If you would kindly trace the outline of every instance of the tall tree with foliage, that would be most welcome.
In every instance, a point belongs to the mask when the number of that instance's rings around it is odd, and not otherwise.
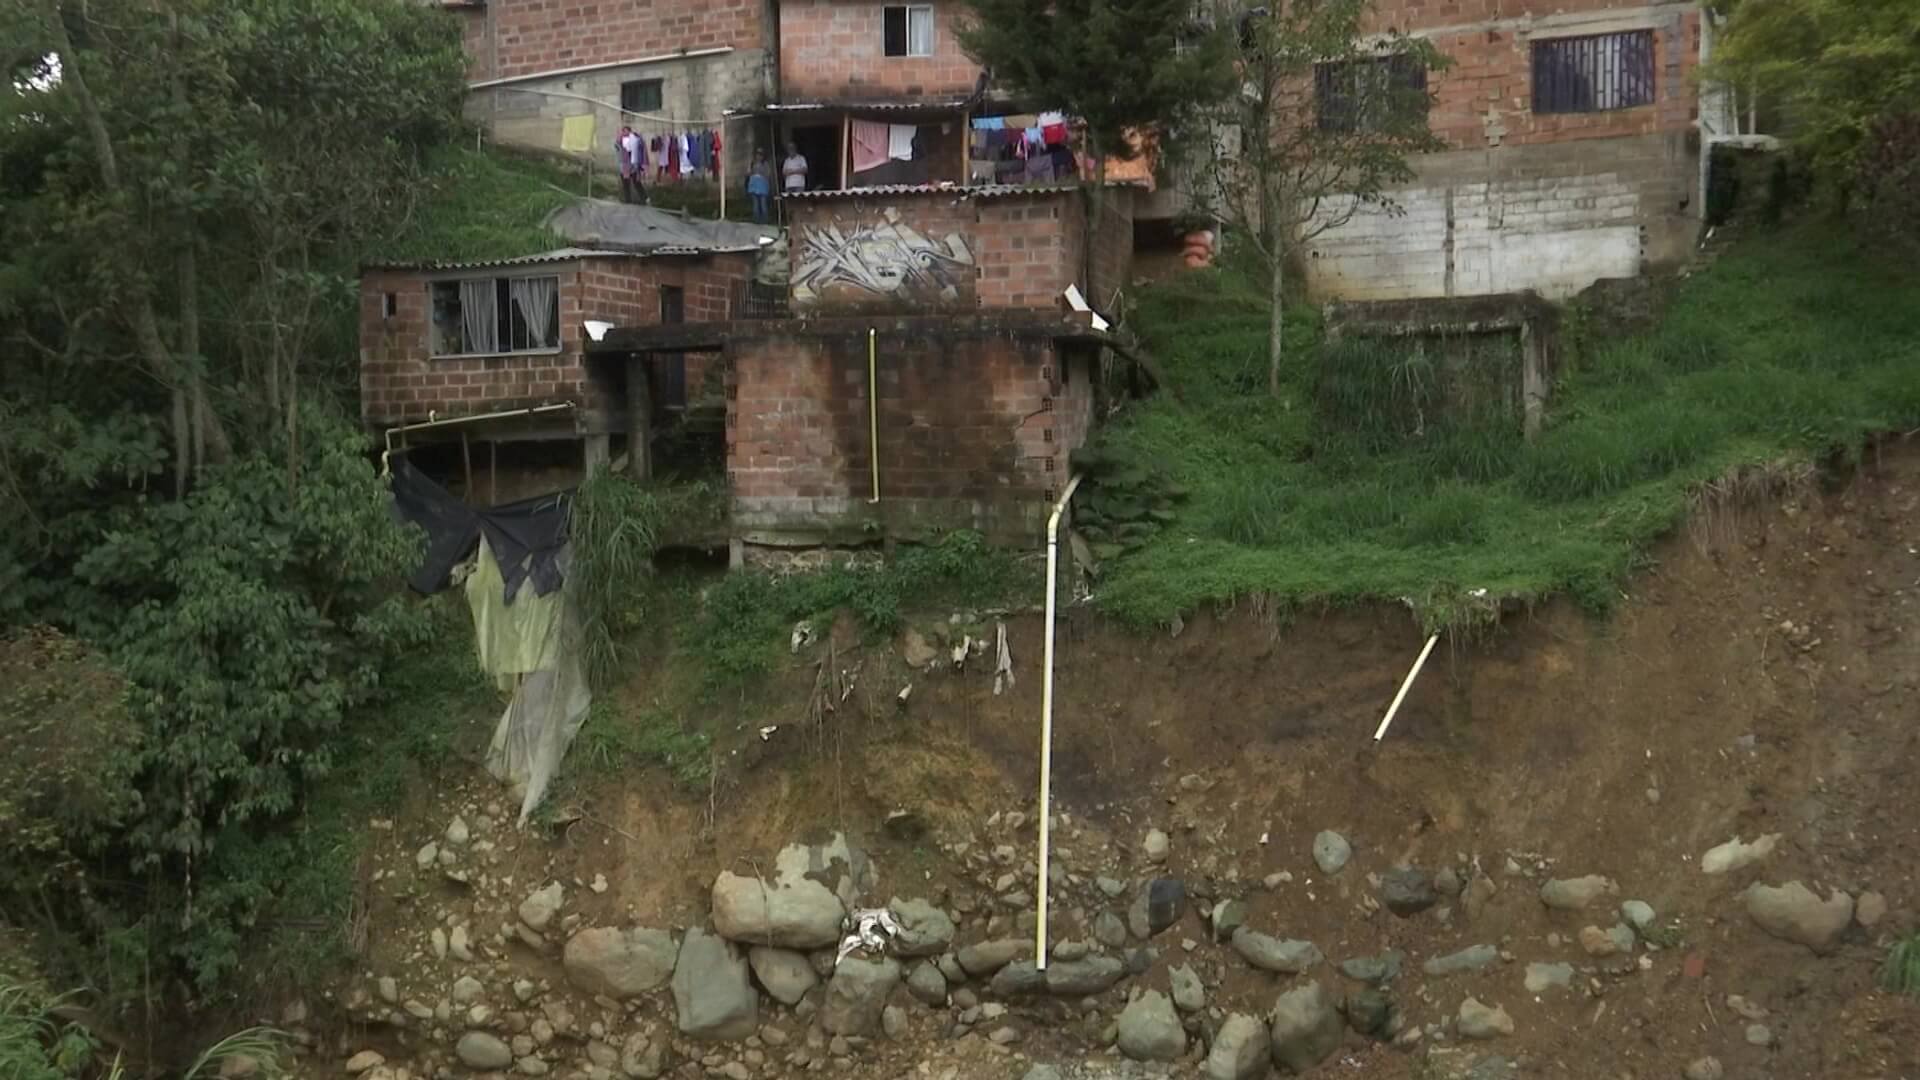
[[[1201,198],[1253,248],[1270,275],[1269,392],[1278,397],[1283,349],[1282,317],[1285,265],[1298,247],[1366,212],[1399,213],[1392,186],[1413,179],[1411,155],[1445,148],[1428,126],[1427,73],[1446,67],[1447,60],[1428,42],[1396,32],[1370,32],[1370,0],[1292,0],[1249,11],[1225,4],[1219,10],[1219,32],[1231,41],[1241,84],[1211,114],[1214,137],[1207,149]]]
[[[1039,107],[1057,108],[1080,121],[1097,166],[1091,194],[1095,219],[1102,213],[1106,160],[1132,160],[1149,145],[1171,154],[1203,115],[1208,104],[1226,90],[1229,70],[1223,43],[1196,24],[1192,0],[966,0],[970,15],[959,32],[964,50],[990,71],[993,85]]]
[[[1807,157],[1817,176],[1843,205],[1851,200],[1887,212],[1913,239],[1920,240],[1920,4],[1910,0],[1723,0],[1716,11],[1726,19],[1706,72],[1707,79],[1723,82],[1779,119],[1782,130]]]
[[[351,423],[358,266],[373,241],[397,231],[412,212],[429,151],[458,137],[465,65],[456,21],[443,12],[402,0],[17,0],[0,14],[0,378],[0,623],[46,622],[98,651],[127,682],[118,718],[134,727],[96,774],[123,778],[135,796],[96,815],[85,846],[0,846],[0,911],[36,917],[35,930],[83,942],[140,940],[159,979],[186,970],[208,994],[238,958],[201,949],[251,918],[251,907],[195,903],[211,888],[210,855],[228,840],[272,825],[298,806],[307,782],[330,770],[341,724],[378,689],[387,662],[421,635],[420,617],[393,588],[419,542],[392,522],[365,437]],[[11,871],[58,859],[58,868],[111,869],[89,881],[64,873],[28,907],[14,902],[31,880]],[[0,746],[43,737],[31,710],[0,701]],[[77,794],[32,787],[17,808],[23,815]],[[48,975],[99,985],[79,966]]]

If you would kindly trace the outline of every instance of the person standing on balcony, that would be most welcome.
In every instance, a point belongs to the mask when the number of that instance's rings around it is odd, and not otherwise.
[[[765,148],[758,148],[755,152],[754,159],[746,180],[746,189],[752,204],[753,219],[756,224],[768,224],[771,219],[771,198],[773,191],[773,175],[772,166]]]
[[[800,152],[796,143],[789,141],[787,145],[787,156],[782,163],[783,193],[791,195],[807,189],[809,169],[807,159]]]

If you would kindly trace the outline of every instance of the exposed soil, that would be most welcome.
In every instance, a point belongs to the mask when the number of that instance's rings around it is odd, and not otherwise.
[[[1758,507],[1719,506],[1661,547],[1613,615],[1599,622],[1561,603],[1511,615],[1481,640],[1443,640],[1379,748],[1369,737],[1423,639],[1406,612],[1386,607],[1274,618],[1249,606],[1189,618],[1178,633],[1130,634],[1077,607],[1062,620],[1054,736],[1055,857],[1073,876],[1052,894],[1055,939],[1082,939],[1106,899],[1092,879],[1179,875],[1195,897],[1244,897],[1253,929],[1316,943],[1331,963],[1302,978],[1265,975],[1210,939],[1196,909],[1156,939],[1154,968],[1088,1003],[1042,999],[1007,1003],[1021,1040],[1008,1049],[953,1032],[954,1013],[898,998],[911,1016],[908,1035],[860,1048],[843,1076],[1021,1077],[1029,1061],[1072,1062],[1111,1054],[1101,1038],[1133,985],[1167,989],[1167,966],[1190,961],[1207,982],[1209,1007],[1264,1014],[1277,994],[1311,976],[1339,994],[1358,988],[1330,965],[1394,948],[1409,956],[1392,996],[1413,1023],[1443,1023],[1468,995],[1509,1010],[1517,1033],[1470,1049],[1515,1060],[1523,1077],[1677,1077],[1690,1060],[1712,1053],[1732,1078],[1920,1078],[1920,1003],[1875,988],[1888,941],[1916,927],[1920,875],[1920,451],[1889,448],[1844,482]],[[664,990],[623,1013],[568,991],[555,954],[494,939],[521,899],[551,877],[569,886],[564,916],[582,924],[698,925],[716,871],[769,865],[782,844],[839,829],[872,854],[881,882],[868,900],[920,896],[962,913],[960,942],[1019,933],[991,883],[1009,870],[1033,891],[1042,622],[1023,615],[1007,622],[1018,684],[993,694],[991,650],[955,670],[908,671],[897,649],[835,635],[834,668],[852,673],[852,691],[817,723],[807,717],[824,644],[736,709],[722,705],[724,780],[710,792],[687,792],[655,768],[583,783],[569,800],[587,817],[561,830],[513,833],[503,793],[477,770],[424,798],[383,840],[371,894],[366,970],[315,1015],[325,1033],[313,1072],[337,1074],[340,1054],[373,1045],[417,1073],[450,1060],[431,1020],[406,1031],[348,1021],[339,1001],[373,995],[373,976],[395,976],[402,996],[433,1006],[461,973],[480,976],[497,1011],[520,1009],[505,987],[519,977],[548,984],[543,1000],[566,1000],[579,1028],[542,1051],[560,1076],[585,1068],[585,1026],[672,1033],[673,1003]],[[1830,957],[1764,935],[1735,897],[1749,882],[1795,880],[1817,889],[1883,892],[1893,912],[1872,931],[1856,925]],[[1374,906],[1368,878],[1397,865],[1486,871],[1500,890],[1473,920],[1455,902],[1404,920]],[[494,817],[492,859],[463,853],[484,881],[468,889],[415,870],[414,854],[456,814]],[[1573,939],[1585,924],[1613,925],[1613,904],[1631,897],[1653,905],[1668,947],[1595,961]],[[1353,1037],[1322,1073],[1386,1078],[1434,1076],[1425,1054],[1444,1032],[1407,1051]],[[1587,913],[1549,912],[1537,898],[1543,879],[1591,874],[1617,879],[1621,894]],[[1724,878],[1701,873],[1700,855],[1726,839],[1783,833],[1772,858]],[[437,961],[426,948],[429,927],[464,921],[494,964]],[[1479,942],[1509,957],[1483,973],[1427,978],[1419,963]],[[1309,854],[1319,830],[1340,830],[1354,845],[1353,864],[1324,881]],[[1572,989],[1526,994],[1521,977],[1529,961],[1568,961],[1578,970]],[[1729,993],[1764,1007],[1773,1046],[1751,1046]],[[1165,872],[1149,866],[1139,844],[1153,826],[1172,835]],[[803,1045],[808,1025],[762,998],[762,1019]],[[924,819],[924,837],[896,839],[881,824],[898,809]],[[789,1075],[771,1047],[752,1075]],[[940,648],[945,612],[922,627]],[[997,845],[1016,847],[1011,866],[992,861]],[[1175,1075],[1199,1075],[1194,1048]],[[1293,879],[1269,890],[1261,879],[1281,870]]]

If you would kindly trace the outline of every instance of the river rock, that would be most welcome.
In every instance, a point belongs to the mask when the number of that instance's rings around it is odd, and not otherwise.
[[[948,985],[944,976],[934,963],[922,962],[913,966],[909,971],[906,978],[907,989],[912,996],[923,1003],[936,1008],[942,1007],[947,1003]]]
[[[1392,1000],[1383,992],[1372,988],[1348,994],[1343,1009],[1350,1027],[1359,1034],[1377,1038],[1387,1031],[1393,1014]]]
[[[1184,964],[1170,968],[1169,973],[1172,999],[1177,1009],[1185,1013],[1197,1012],[1205,1007],[1205,992],[1203,983],[1190,965]]]
[[[942,910],[922,899],[902,900],[896,897],[891,900],[889,906],[900,926],[900,932],[893,937],[892,952],[903,957],[936,956],[945,951],[954,939],[956,927],[950,917]]]
[[[1033,955],[1034,942],[1026,939],[998,939],[973,944],[962,948],[956,955],[957,963],[967,975],[977,978],[989,975],[1018,958],[1029,958]]]
[[[1426,975],[1438,977],[1470,972],[1483,971],[1499,962],[1499,950],[1494,945],[1480,944],[1447,955],[1429,960],[1422,966]]]
[[[1578,939],[1584,951],[1590,956],[1602,958],[1619,954],[1629,954],[1633,951],[1636,939],[1632,929],[1622,922],[1606,930],[1593,926],[1584,927],[1578,934]]]
[[[723,870],[712,887],[712,914],[715,930],[723,937],[750,945],[771,946],[804,950],[838,944],[846,909],[840,898],[822,882],[806,877],[769,883]]]
[[[1159,934],[1176,923],[1184,914],[1186,906],[1186,891],[1184,883],[1180,879],[1163,877],[1151,880],[1142,887],[1129,912],[1128,921],[1134,936],[1144,939]]]
[[[1514,1033],[1515,1027],[1513,1020],[1503,1007],[1486,1005],[1469,996],[1461,1003],[1457,1015],[1457,1028],[1462,1038],[1489,1039]]]
[[[1397,950],[1390,950],[1375,957],[1358,957],[1341,962],[1339,969],[1344,976],[1358,981],[1377,985],[1391,981],[1401,973],[1404,963],[1404,954]]]
[[[485,995],[485,987],[480,981],[470,976],[462,976],[451,985],[451,998],[454,1003],[462,1005],[470,1005],[480,1000]]]
[[[344,1072],[351,1075],[358,1075],[383,1065],[386,1059],[377,1051],[369,1049],[358,1052],[348,1059],[344,1066]]]
[[[1269,1069],[1270,1037],[1267,1025],[1255,1017],[1236,1013],[1227,1018],[1216,1035],[1201,1072],[1206,1080],[1255,1080],[1266,1075]]]
[[[1579,878],[1548,880],[1540,890],[1540,899],[1547,907],[1562,910],[1581,910],[1602,896],[1618,893],[1618,885],[1610,879],[1599,875],[1590,875]]]
[[[1884,919],[1888,911],[1888,905],[1884,895],[1876,891],[1865,891],[1858,896],[1855,906],[1855,919],[1863,928],[1873,929]]]
[[[1118,1045],[1122,1055],[1140,1061],[1174,1062],[1184,1054],[1186,1045],[1185,1033],[1177,1012],[1168,997],[1158,991],[1148,990],[1127,1005],[1118,1019]]]
[[[1094,919],[1092,929],[1093,938],[1105,947],[1115,949],[1123,947],[1127,941],[1127,929],[1123,921],[1111,911],[1102,910]]]
[[[1820,954],[1830,953],[1853,919],[1854,907],[1852,897],[1836,890],[1824,901],[1797,880],[1778,887],[1755,883],[1744,892],[1746,910],[1755,923],[1772,936],[1801,944]]]
[[[568,982],[584,993],[623,1000],[666,985],[672,975],[678,951],[670,933],[658,929],[597,927],[580,931],[567,941],[563,953],[563,966]]]
[[[1148,831],[1143,841],[1142,852],[1149,861],[1155,863],[1163,863],[1169,854],[1170,842],[1166,833],[1156,828]]]
[[[1210,922],[1213,939],[1217,942],[1226,942],[1230,940],[1233,933],[1246,923],[1248,912],[1247,903],[1237,899],[1223,899],[1214,905],[1211,915]]]
[[[1280,940],[1244,927],[1233,935],[1232,943],[1233,949],[1256,968],[1283,974],[1300,974],[1321,963],[1325,957],[1311,942],[1295,940]]]
[[[1650,905],[1640,900],[1627,900],[1620,905],[1620,914],[1623,921],[1637,931],[1644,931],[1656,922],[1656,913]]]
[[[754,976],[771,997],[785,1005],[796,1005],[820,980],[805,955],[791,950],[755,946],[748,950],[749,965]]]
[[[1346,838],[1337,832],[1326,830],[1317,834],[1312,844],[1312,856],[1316,864],[1324,874],[1331,875],[1336,874],[1346,866],[1350,860],[1352,853],[1351,845]]]
[[[1689,1063],[1683,1071],[1684,1080],[1723,1080],[1725,1073],[1723,1065],[1716,1057],[1704,1056]]]
[[[871,960],[850,956],[840,962],[828,984],[824,1003],[819,1014],[821,1027],[830,1034],[853,1036],[870,1036],[880,1029],[882,1014],[889,997],[902,980],[902,971],[898,962],[890,958]]]
[[[1271,1057],[1274,1064],[1285,1071],[1304,1073],[1316,1066],[1335,1052],[1343,1041],[1345,1026],[1333,996],[1316,981],[1282,994],[1277,1000],[1270,1018]]]
[[[1781,834],[1769,834],[1758,837],[1752,843],[1744,842],[1738,837],[1709,849],[1702,857],[1699,864],[1702,872],[1712,875],[1732,873],[1752,865],[1770,856],[1781,839]]]
[[[463,1064],[475,1070],[490,1071],[506,1069],[513,1064],[513,1055],[510,1047],[495,1035],[482,1031],[468,1031],[460,1037],[455,1046],[455,1055]]]
[[[689,929],[683,939],[671,982],[679,1031],[693,1038],[712,1040],[739,1040],[753,1035],[757,1026],[757,995],[750,983],[748,961],[729,940],[697,928]]]
[[[556,880],[529,895],[517,908],[521,922],[536,932],[544,931],[564,904],[564,888]]]
[[[1044,984],[1047,992],[1056,996],[1081,997],[1102,993],[1120,980],[1126,973],[1126,965],[1120,958],[1104,956],[1092,956],[1083,959],[1050,963],[1044,974]]]
[[[1553,988],[1566,988],[1570,986],[1575,973],[1571,965],[1563,962],[1553,963],[1534,962],[1528,964],[1524,980],[1525,989],[1530,993],[1538,994]]]
[[[1040,970],[1032,959],[1015,960],[998,970],[989,983],[989,989],[996,996],[1008,999],[1044,992],[1047,988],[1047,973]]]
[[[1380,893],[1382,904],[1396,916],[1407,918],[1426,910],[1438,903],[1439,895],[1433,884],[1431,876],[1425,872],[1414,868],[1396,868],[1382,875]]]

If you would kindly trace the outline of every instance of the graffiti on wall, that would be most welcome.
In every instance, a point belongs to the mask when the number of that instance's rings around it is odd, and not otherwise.
[[[973,287],[974,259],[964,238],[956,233],[937,241],[890,216],[890,220],[843,229],[835,223],[808,229],[799,240],[792,281],[793,302],[802,306],[829,300],[859,303],[906,301],[929,303],[956,303]]]

